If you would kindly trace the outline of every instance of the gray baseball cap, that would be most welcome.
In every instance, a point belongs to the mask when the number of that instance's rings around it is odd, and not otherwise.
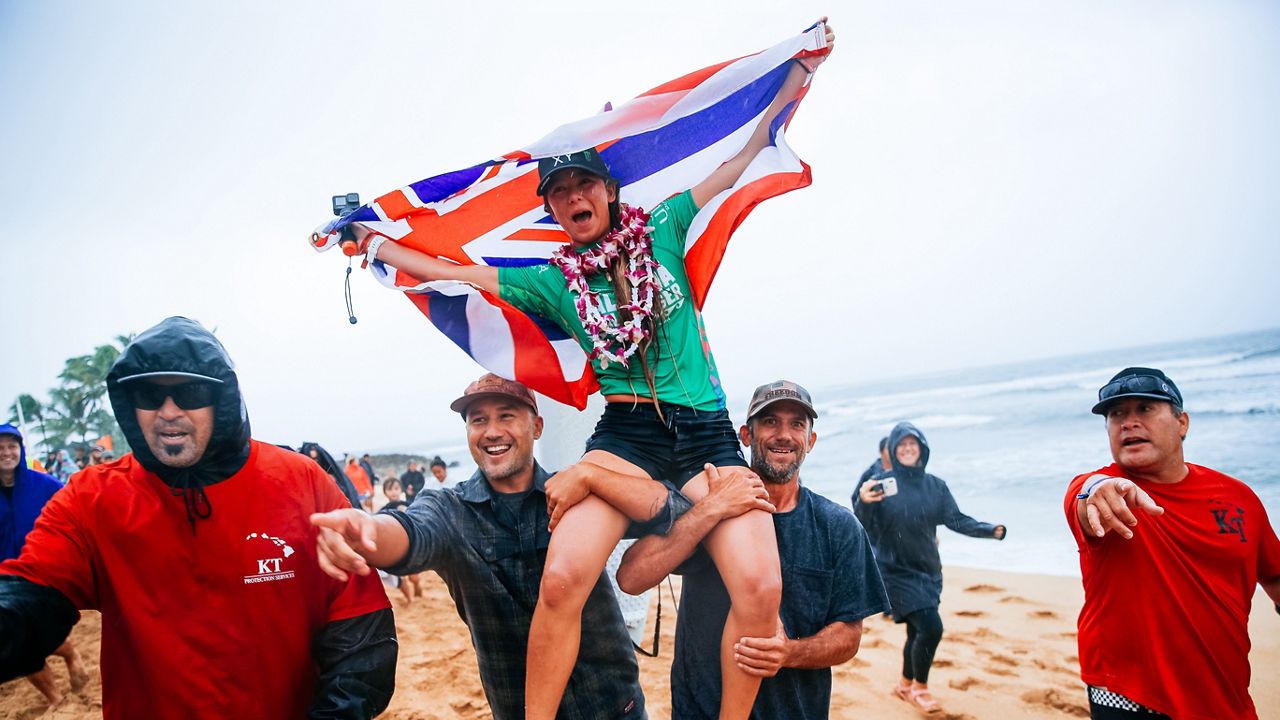
[[[748,422],[771,404],[781,401],[791,401],[800,404],[812,419],[817,419],[817,412],[813,405],[809,392],[801,386],[791,381],[781,380],[759,386],[753,393],[747,415]]]

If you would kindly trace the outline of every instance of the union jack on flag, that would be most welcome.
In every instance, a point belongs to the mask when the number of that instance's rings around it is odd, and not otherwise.
[[[648,208],[695,185],[740,151],[780,91],[793,59],[827,54],[824,25],[817,25],[764,51],[704,68],[663,84],[617,107],[563,126],[525,148],[462,170],[445,173],[399,188],[317,229],[311,236],[312,247],[323,252],[341,241],[344,228],[355,224],[420,251],[460,263],[515,267],[542,263],[569,238],[546,212],[536,192],[538,159],[595,147],[620,183],[623,202]],[[381,284],[404,293],[442,332],[487,370],[519,382],[553,399],[582,409],[598,385],[587,357],[573,337],[545,318],[524,313],[491,294],[457,281],[423,282],[379,260],[369,266]],[[771,143],[755,158],[734,186],[701,207],[687,234],[685,263],[697,307],[701,309],[731,234],[758,202],[810,184],[810,168],[788,148],[783,133],[813,76],[772,124]]]

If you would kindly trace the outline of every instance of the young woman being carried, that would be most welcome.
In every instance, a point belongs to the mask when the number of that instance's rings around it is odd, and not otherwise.
[[[610,553],[633,521],[650,521],[666,494],[653,481],[665,482],[696,500],[708,492],[704,466],[747,468],[735,434],[684,267],[684,239],[697,210],[734,183],[770,139],[770,125],[825,55],[796,62],[777,97],[742,150],[693,188],[657,205],[650,216],[619,201],[619,185],[594,148],[540,160],[538,192],[546,209],[571,239],[544,265],[517,268],[453,264],[376,235],[359,237],[362,251],[423,281],[448,280],[467,282],[496,295],[521,310],[545,317],[572,334],[589,354],[607,404],[580,463],[552,477],[546,488],[553,531],[529,636],[525,698],[527,720],[549,720],[555,716],[578,654],[582,608]],[[761,680],[738,669],[731,647],[742,636],[767,637],[776,630],[781,582],[771,517],[760,509],[724,522],[705,541],[733,601],[721,644],[722,718],[746,718]],[[607,468],[611,482],[601,482],[592,469]],[[827,27],[826,46],[834,44],[834,33]],[[617,473],[632,479],[619,483]]]

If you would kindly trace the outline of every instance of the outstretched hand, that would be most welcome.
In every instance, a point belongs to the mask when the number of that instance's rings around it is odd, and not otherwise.
[[[824,24],[824,30],[825,50],[818,54],[809,55],[798,59],[808,73],[812,73],[827,59],[834,50],[835,39],[836,37],[834,29],[827,22],[827,16],[822,16],[817,22]]]
[[[345,582],[349,579],[349,573],[366,576],[370,571],[370,566],[365,556],[376,551],[376,524],[373,516],[357,509],[342,509],[323,513],[315,513],[310,516],[310,522],[320,530],[317,538],[318,562],[323,572],[337,580]]]
[[[1132,510],[1138,508],[1150,515],[1157,516],[1163,514],[1164,509],[1133,481],[1121,478],[1107,478],[1095,486],[1088,497],[1084,500],[1087,523],[1095,536],[1102,537],[1109,531],[1115,531],[1127,540],[1133,537],[1132,528],[1138,524],[1138,520]]]

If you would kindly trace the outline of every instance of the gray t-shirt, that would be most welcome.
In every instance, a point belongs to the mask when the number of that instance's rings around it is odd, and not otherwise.
[[[802,487],[794,510],[773,515],[783,575],[783,587],[780,613],[788,638],[810,637],[834,622],[854,622],[890,609],[866,533],[850,511]],[[728,593],[710,557],[701,550],[681,568],[684,580],[672,670],[672,717],[682,719],[717,719],[721,693],[719,646],[730,603]],[[831,670],[782,668],[776,676],[763,680],[750,717],[756,720],[814,720],[828,717],[831,691]]]

